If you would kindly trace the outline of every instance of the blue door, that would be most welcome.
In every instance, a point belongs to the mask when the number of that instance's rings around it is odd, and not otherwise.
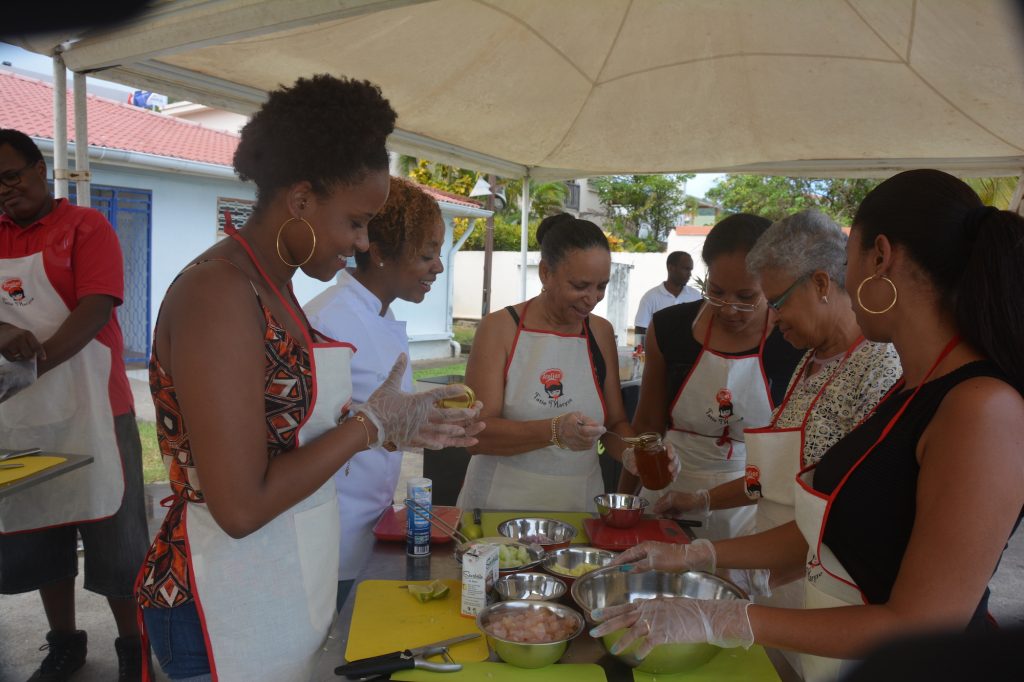
[[[119,238],[124,260],[124,300],[117,313],[124,337],[126,363],[148,363],[151,346],[150,304],[151,280],[151,237],[152,193],[148,190],[91,185],[91,206],[101,212],[113,226]],[[72,182],[69,188],[70,201],[76,202],[76,187]]]

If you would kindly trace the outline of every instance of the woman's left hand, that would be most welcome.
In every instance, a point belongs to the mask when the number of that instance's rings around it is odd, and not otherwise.
[[[640,476],[636,464],[635,448],[631,446],[622,451],[622,463],[624,468],[631,474],[635,476]],[[680,461],[671,443],[664,441],[664,445],[669,458],[669,470],[673,481],[677,478],[681,469]]]
[[[740,646],[747,648],[753,644],[754,638],[747,611],[752,602],[738,599],[717,600],[662,597],[593,610],[590,617],[601,624],[590,631],[591,636],[599,637],[623,628],[630,628],[609,650],[614,654],[620,653],[636,641],[640,640],[635,652],[638,658],[645,658],[656,645],[672,643],[709,643],[728,648]]]

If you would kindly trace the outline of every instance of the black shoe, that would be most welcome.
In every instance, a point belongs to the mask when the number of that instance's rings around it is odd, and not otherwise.
[[[87,635],[85,631],[79,630],[69,634],[50,631],[46,636],[47,644],[40,647],[40,651],[48,650],[48,654],[42,662],[39,669],[29,678],[29,682],[63,682],[70,679],[74,672],[84,665],[87,651]]]
[[[118,658],[119,665],[118,669],[119,673],[118,682],[142,682],[142,667],[143,661],[141,637],[137,636],[132,637],[120,637],[115,640],[115,648]],[[148,664],[148,650],[146,658]]]

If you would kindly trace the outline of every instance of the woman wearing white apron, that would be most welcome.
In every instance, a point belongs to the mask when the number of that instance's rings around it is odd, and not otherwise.
[[[767,427],[745,430],[747,457],[745,477],[708,490],[711,510],[756,503],[755,532],[768,530],[794,520],[793,479],[801,469],[818,461],[826,451],[860,422],[902,374],[899,359],[891,345],[864,341],[844,286],[847,237],[827,215],[808,209],[776,222],[759,239],[746,258],[748,270],[759,276],[770,310],[771,320],[791,346],[810,349],[794,372],[785,396]],[[758,597],[758,602],[779,606],[801,606],[803,599],[803,566],[795,566],[790,576],[774,571],[771,576],[772,594]],[[671,552],[678,548],[664,547],[660,561],[675,570],[706,569],[707,565],[689,565]],[[656,510],[674,516],[693,510],[682,506],[684,496],[666,496]],[[628,561],[650,548],[638,548],[621,560]],[[767,585],[767,575],[751,581],[751,587]],[[669,508],[673,498],[681,503]]]
[[[259,198],[254,214],[242,229],[208,250],[181,274],[166,295],[156,329],[150,377],[157,411],[158,437],[171,480],[170,508],[139,575],[138,594],[146,631],[162,668],[171,679],[307,681],[334,615],[340,530],[332,475],[354,454],[388,440],[402,444],[473,444],[475,410],[438,410],[435,400],[459,392],[459,386],[411,396],[399,390],[407,359],[401,356],[383,385],[362,405],[351,408],[350,345],[316,337],[301,313],[289,283],[297,269],[323,281],[332,279],[355,250],[366,250],[365,224],[384,204],[389,184],[384,144],[395,114],[372,84],[319,75],[274,92],[244,129],[234,163],[242,176],[256,180]]]
[[[766,549],[763,559],[773,563],[800,548],[788,540],[797,526],[807,565],[806,609],[797,610],[693,600],[658,600],[601,614],[604,629],[627,623],[639,637],[652,630],[648,623],[672,618],[675,625],[658,629],[653,641],[722,641],[730,645],[760,643],[803,652],[806,680],[835,680],[856,660],[888,640],[936,630],[985,632],[991,626],[987,615],[988,583],[1024,508],[1024,401],[1017,387],[1024,385],[1019,349],[1024,342],[1024,309],[1003,304],[1024,286],[1024,273],[1019,266],[1024,246],[1024,218],[985,206],[965,183],[940,171],[923,170],[900,173],[872,190],[858,209],[848,245],[847,285],[859,324],[868,340],[892,342],[901,357],[905,378],[862,424],[831,448],[813,469],[801,473],[796,494],[796,522],[763,533],[784,541]],[[723,542],[718,556],[732,561]]]
[[[437,201],[415,184],[402,178],[391,177],[388,199],[383,208],[368,224],[369,249],[356,254],[357,269],[338,273],[338,282],[304,306],[313,328],[331,337],[351,342],[360,349],[352,361],[353,399],[358,403],[364,402],[385,379],[396,359],[403,353],[409,354],[406,322],[397,320],[390,307],[395,299],[418,303],[423,301],[436,277],[444,270],[441,260],[444,225]],[[402,450],[383,446],[358,453],[333,476],[339,504],[341,534],[339,580],[337,610],[341,607],[358,574],[366,563],[375,540],[372,529],[383,511],[392,504],[401,469]],[[408,367],[402,381],[402,390],[412,391],[412,369]]]
[[[538,230],[541,252],[540,275],[543,289],[537,298],[486,316],[478,329],[468,363],[466,380],[483,402],[486,426],[473,453],[457,503],[460,508],[585,511],[595,511],[594,496],[605,493],[597,453],[597,441],[607,429],[631,436],[621,398],[614,338],[609,322],[590,313],[603,297],[610,274],[610,255],[607,240],[597,225],[562,214],[545,219]],[[622,441],[610,438],[604,441],[611,456],[622,457]],[[625,466],[634,466],[627,454]]]
[[[671,486],[661,491],[643,490],[640,494],[652,502],[676,490],[688,497],[706,496],[706,491],[743,476],[746,457],[743,429],[767,424],[775,401],[779,399],[800,355],[776,333],[769,335],[768,314],[758,280],[746,270],[745,256],[770,224],[769,220],[742,213],[719,222],[708,234],[702,255],[709,269],[704,303],[679,304],[656,313],[647,334],[647,358],[634,425],[634,430],[663,432],[681,459],[681,474]],[[716,540],[745,534],[752,529],[754,510],[748,506],[707,513],[706,508],[695,513],[704,523],[694,531],[701,538]],[[636,478],[624,473],[619,489],[627,493],[636,490]]]

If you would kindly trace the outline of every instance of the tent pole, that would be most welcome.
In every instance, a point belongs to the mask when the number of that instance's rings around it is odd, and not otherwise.
[[[1008,209],[1024,216],[1024,171],[1018,176],[1018,182],[1009,204]]]
[[[75,172],[77,205],[84,207],[91,207],[91,186],[88,133],[87,96],[86,74],[75,72],[73,76],[74,115],[76,145],[75,150]]]
[[[527,263],[529,232],[530,188],[530,176],[528,174],[523,177],[521,196],[521,248],[520,252],[521,260],[520,300],[526,300],[527,282]]]
[[[68,194],[67,130],[66,71],[65,65],[59,52],[52,56],[54,86],[53,90],[54,120],[54,137],[53,160],[54,198],[66,198]]]

